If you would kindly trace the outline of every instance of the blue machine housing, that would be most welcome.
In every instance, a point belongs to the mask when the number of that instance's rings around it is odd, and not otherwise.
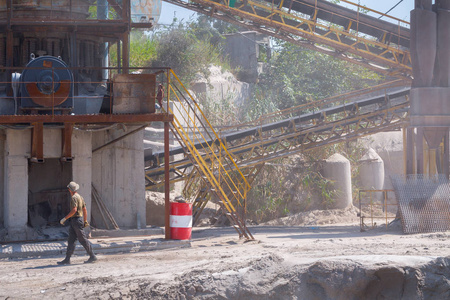
[[[66,63],[59,58],[51,56],[41,56],[30,61],[27,65],[20,77],[20,108],[22,111],[31,110],[52,110],[52,106],[56,110],[66,110],[71,111],[74,105],[73,95],[74,87],[73,75]]]

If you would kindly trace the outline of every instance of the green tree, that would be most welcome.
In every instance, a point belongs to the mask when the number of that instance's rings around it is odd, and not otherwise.
[[[130,35],[130,57],[129,64],[131,68],[138,68],[146,66],[156,57],[157,45],[157,41],[151,39],[144,31],[138,30],[133,30]],[[111,67],[117,67],[117,44],[111,44],[109,53],[110,57]]]
[[[311,101],[321,99],[348,91],[358,89],[372,85],[382,79],[377,74],[362,67],[351,64],[324,54],[301,48],[290,43],[278,40],[276,43],[280,45],[271,58],[269,71],[261,76],[258,84],[267,97],[271,97],[279,109],[283,109],[295,106]]]
[[[147,65],[149,61],[151,61],[156,57],[157,53],[157,42],[153,40],[143,31],[134,30],[136,31],[132,31],[130,41],[130,67],[141,67]]]
[[[214,35],[213,32],[208,32],[205,27],[198,24],[188,23],[180,23],[172,25],[167,31],[160,32],[154,36],[156,43],[156,48],[157,56],[151,63],[151,67],[171,67],[183,82],[186,86],[193,80],[197,73],[201,73],[208,77],[209,73],[209,66],[212,64],[226,67],[227,65],[221,54],[220,46],[211,43],[211,39]]]

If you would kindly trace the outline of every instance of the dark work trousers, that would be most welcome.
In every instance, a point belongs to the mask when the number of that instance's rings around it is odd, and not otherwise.
[[[88,240],[83,229],[84,223],[84,217],[72,217],[68,220],[69,222],[69,233],[67,250],[66,254],[66,258],[70,258],[75,250],[75,243],[77,239],[84,248],[89,255],[92,256],[94,255],[91,244]]]

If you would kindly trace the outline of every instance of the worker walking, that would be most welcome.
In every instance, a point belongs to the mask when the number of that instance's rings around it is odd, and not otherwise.
[[[65,225],[64,224],[67,219],[69,222],[69,233],[67,250],[65,259],[57,263],[60,265],[70,264],[70,259],[75,249],[75,243],[77,239],[85,249],[87,253],[91,257],[84,263],[92,263],[98,260],[93,252],[91,244],[87,239],[83,228],[89,226],[87,219],[87,211],[85,202],[82,196],[77,193],[79,186],[78,184],[72,181],[67,186],[71,195],[70,212],[64,218],[60,220],[61,225]]]

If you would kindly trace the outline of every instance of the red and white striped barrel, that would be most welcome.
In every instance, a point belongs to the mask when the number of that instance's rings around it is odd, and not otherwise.
[[[192,224],[192,203],[186,203],[170,202],[170,233],[171,239],[182,240],[187,240],[191,238]]]

